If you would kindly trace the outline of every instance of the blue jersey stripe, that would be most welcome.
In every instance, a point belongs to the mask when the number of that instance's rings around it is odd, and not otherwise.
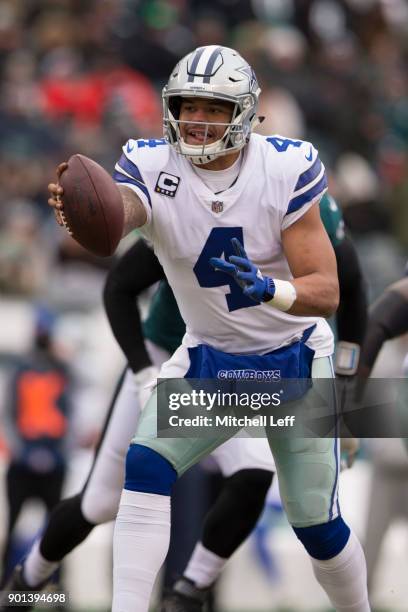
[[[136,164],[135,164],[123,153],[120,159],[119,158],[118,164],[121,168],[133,178],[139,181],[144,184],[144,181],[140,172]]]
[[[321,180],[313,187],[304,193],[298,196],[291,199],[289,203],[288,209],[286,214],[292,213],[296,211],[304,205],[312,200],[327,187],[327,178],[325,173]]]
[[[148,200],[150,207],[152,207],[150,195],[147,188],[144,184],[140,182],[136,179],[133,179],[122,174],[115,170],[112,176],[116,183],[129,184],[135,186],[139,189],[144,193]]]
[[[295,192],[301,189],[314,180],[319,174],[321,170],[322,166],[321,160],[317,157],[314,163],[304,172],[299,176],[297,183],[294,189],[294,193]]]
[[[197,51],[195,55],[191,64],[191,65],[188,78],[188,82],[192,82],[194,81],[195,73],[198,63],[203,53],[204,53],[205,47],[200,47]]]
[[[220,52],[221,47],[217,47],[213,52],[208,60],[206,68],[205,68],[203,81],[204,83],[208,83],[210,82],[210,78],[214,64]]]

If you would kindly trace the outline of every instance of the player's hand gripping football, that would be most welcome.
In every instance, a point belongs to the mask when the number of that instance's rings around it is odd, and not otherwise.
[[[64,224],[61,214],[62,208],[63,210],[62,196],[64,192],[62,187],[59,181],[62,174],[68,167],[68,162],[63,162],[59,164],[56,170],[57,176],[57,183],[51,183],[48,185],[48,189],[50,196],[48,200],[48,204],[53,208],[56,219],[58,224],[62,226]]]
[[[243,289],[243,293],[258,303],[271,300],[275,293],[275,285],[273,280],[269,277],[263,277],[259,269],[251,261],[247,255],[243,246],[237,238],[233,238],[231,241],[235,254],[229,257],[228,261],[221,258],[210,258],[210,264],[214,267],[216,271],[221,271],[226,273],[233,277],[238,284]]]
[[[124,207],[121,193],[117,185],[107,171],[95,161],[80,154],[73,154],[68,161],[61,163],[57,169],[57,182],[50,183],[48,187],[50,193],[49,204],[53,209],[58,223],[64,226],[68,233],[85,249],[98,256],[110,256],[114,253],[123,233],[124,225]]]

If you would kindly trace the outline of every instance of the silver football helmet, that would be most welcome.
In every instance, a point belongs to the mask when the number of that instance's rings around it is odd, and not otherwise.
[[[239,150],[247,144],[252,130],[259,121],[256,114],[260,90],[255,73],[249,64],[235,50],[225,47],[212,45],[198,48],[180,60],[172,72],[168,82],[162,91],[163,105],[164,136],[177,152],[185,156],[196,164],[204,164],[216,158]],[[196,145],[187,144],[181,136],[179,114],[182,97],[195,97],[220,99],[234,104],[231,121],[225,124],[225,130],[222,138],[210,144]],[[207,132],[211,123],[206,123]]]

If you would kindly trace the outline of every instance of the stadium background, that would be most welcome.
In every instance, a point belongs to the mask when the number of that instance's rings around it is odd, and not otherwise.
[[[261,132],[308,139],[316,145],[329,172],[330,190],[343,208],[345,220],[357,246],[368,285],[370,302],[404,273],[408,247],[408,4],[403,0],[90,0],[0,0],[0,418],[6,409],[6,385],[12,364],[31,344],[34,305],[45,302],[58,313],[56,338],[75,375],[74,412],[70,442],[70,464],[65,493],[78,491],[91,461],[91,450],[123,360],[111,334],[101,306],[101,289],[111,261],[90,257],[56,225],[48,208],[46,186],[53,176],[56,164],[78,151],[111,168],[118,157],[121,145],[130,137],[161,137],[160,91],[177,59],[200,44],[223,44],[238,49],[256,70],[263,91],[260,114],[267,116]],[[327,609],[326,600],[312,577],[310,566],[272,496],[259,530],[230,563],[219,585],[219,605],[222,612]],[[405,578],[408,564],[408,465],[397,442],[383,446],[366,443],[354,469],[342,476],[343,511],[364,541],[374,466],[385,464],[401,471],[401,486],[407,493],[399,504],[400,514],[385,535],[373,581],[373,601],[379,610],[407,610],[408,588]],[[110,526],[100,527],[66,562],[65,581],[74,610],[106,610],[109,606],[111,573]],[[402,362],[408,347],[407,337],[386,345],[375,370],[378,376],[402,376]],[[42,509],[35,502],[26,507],[17,528],[17,541],[28,539],[43,520]],[[0,459],[0,545],[4,537],[5,512],[4,475],[7,463],[7,440],[3,431]]]

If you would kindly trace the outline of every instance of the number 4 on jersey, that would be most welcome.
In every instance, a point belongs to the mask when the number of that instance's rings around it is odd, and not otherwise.
[[[232,311],[257,305],[258,304],[243,294],[241,289],[231,276],[223,272],[217,271],[210,265],[209,261],[211,257],[223,257],[226,259],[235,254],[231,242],[231,238],[237,238],[244,245],[242,227],[231,227],[229,228],[213,228],[210,233],[193,270],[195,274],[200,286],[204,288],[226,286],[230,286],[230,293],[226,295],[228,310]]]
[[[278,152],[285,152],[289,146],[293,146],[299,148],[303,143],[303,141],[276,137],[269,137],[265,140],[272,144]]]

